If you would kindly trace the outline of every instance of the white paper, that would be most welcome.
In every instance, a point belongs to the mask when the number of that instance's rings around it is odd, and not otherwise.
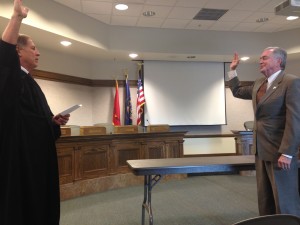
[[[59,113],[60,115],[64,116],[71,113],[72,112],[81,107],[83,106],[81,104],[77,104],[75,105],[74,105],[67,109]]]

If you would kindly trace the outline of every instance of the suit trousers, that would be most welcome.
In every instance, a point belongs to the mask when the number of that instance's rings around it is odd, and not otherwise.
[[[297,157],[293,157],[290,170],[284,170],[278,167],[277,162],[264,161],[259,159],[257,155],[255,157],[256,171],[257,187],[258,201],[259,215],[284,214],[290,214],[295,215],[300,217],[300,201],[298,185],[298,161]]]

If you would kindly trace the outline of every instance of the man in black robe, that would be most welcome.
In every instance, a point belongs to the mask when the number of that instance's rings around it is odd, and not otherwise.
[[[57,159],[55,141],[60,137],[60,125],[66,125],[70,115],[63,116],[59,115],[53,116],[45,97],[39,86],[30,74],[33,69],[37,67],[40,54],[31,38],[25,35],[19,35],[20,27],[23,19],[27,17],[28,9],[22,5],[22,0],[14,0],[14,8],[12,16],[6,28],[3,33],[0,42],[0,158],[0,225],[59,225],[60,211],[59,183]]]

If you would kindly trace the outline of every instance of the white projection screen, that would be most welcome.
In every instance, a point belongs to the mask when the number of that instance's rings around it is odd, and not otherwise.
[[[226,124],[225,84],[224,75],[224,63],[218,62],[190,62],[168,61],[144,61],[144,92],[146,101],[144,118],[146,126],[157,124],[167,124],[172,126],[189,125],[221,125]]]

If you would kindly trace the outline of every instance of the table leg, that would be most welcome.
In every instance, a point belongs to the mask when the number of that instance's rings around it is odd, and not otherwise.
[[[155,176],[149,175],[145,175],[144,180],[144,197],[142,207],[142,225],[145,225],[145,210],[147,210],[149,218],[149,225],[153,225],[153,215],[152,211],[151,198],[152,188],[161,180],[162,176],[163,175],[153,175]]]

